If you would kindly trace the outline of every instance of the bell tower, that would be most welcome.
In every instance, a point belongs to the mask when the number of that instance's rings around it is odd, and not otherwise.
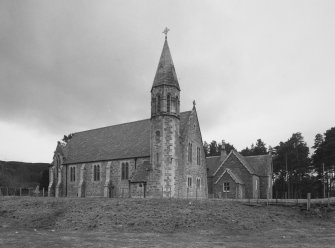
[[[160,58],[154,79],[151,91],[151,163],[156,173],[156,178],[160,183],[157,185],[159,190],[163,191],[163,197],[175,197],[176,181],[176,172],[179,160],[179,152],[180,112],[180,89],[176,73],[167,40],[167,32],[170,31],[166,28],[163,33],[165,34],[165,39],[162,52]]]

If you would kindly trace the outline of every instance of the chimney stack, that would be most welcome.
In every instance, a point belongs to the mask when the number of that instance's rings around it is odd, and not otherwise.
[[[227,157],[227,153],[225,147],[225,142],[226,141],[222,140],[221,152],[220,157],[220,162],[221,162]]]

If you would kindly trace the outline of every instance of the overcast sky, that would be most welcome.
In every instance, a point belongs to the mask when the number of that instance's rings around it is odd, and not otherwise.
[[[56,144],[64,134],[142,119],[150,118],[150,91],[164,41],[163,29],[169,26],[168,40],[181,89],[181,111],[192,109],[192,100],[196,100],[203,140],[208,141],[225,139],[239,150],[250,145],[260,138],[268,145],[275,146],[281,141],[285,141],[295,132],[302,132],[308,145],[312,147],[315,134],[324,132],[335,125],[335,1],[270,1],[266,0],[252,1],[156,1],[114,1],[52,0],[26,1],[0,0],[0,160],[14,160],[32,162],[51,162]]]

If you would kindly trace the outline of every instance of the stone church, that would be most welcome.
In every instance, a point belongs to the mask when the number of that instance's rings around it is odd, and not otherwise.
[[[203,144],[195,103],[190,111],[180,112],[180,87],[165,34],[165,41],[151,89],[151,118],[147,119],[74,133],[67,143],[58,142],[49,171],[50,181],[48,191],[49,196],[64,197],[163,197],[186,198],[207,198],[208,190],[205,153],[204,155]]]

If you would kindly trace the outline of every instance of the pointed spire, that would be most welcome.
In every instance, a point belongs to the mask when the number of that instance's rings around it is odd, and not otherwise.
[[[162,85],[166,85],[173,86],[180,90],[179,84],[178,81],[173,62],[168,44],[166,35],[168,30],[166,29],[164,33],[165,33],[165,40],[163,48],[158,65],[153,84],[152,88]]]

